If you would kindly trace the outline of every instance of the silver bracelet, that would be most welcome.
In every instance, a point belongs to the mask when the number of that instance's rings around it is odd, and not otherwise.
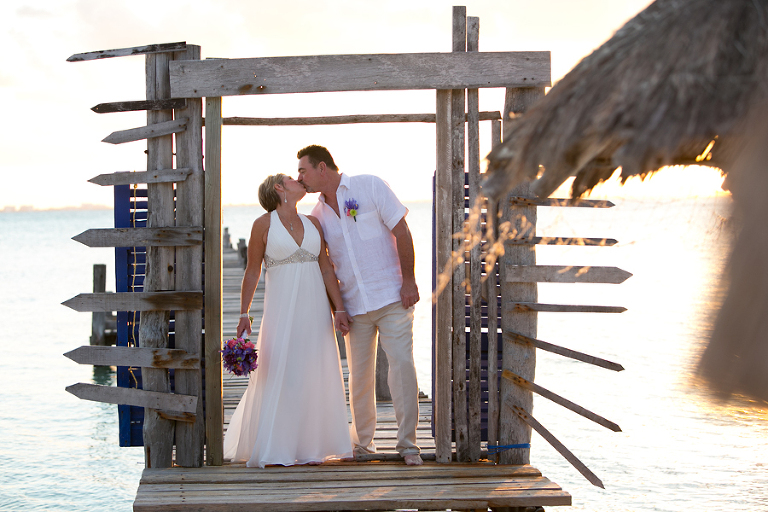
[[[249,313],[242,313],[241,315],[240,313],[240,318],[250,318],[250,317]]]
[[[339,311],[334,311],[334,313],[346,313],[346,311],[344,310],[337,310]]]

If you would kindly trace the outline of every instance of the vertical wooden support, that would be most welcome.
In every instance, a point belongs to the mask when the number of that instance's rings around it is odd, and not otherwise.
[[[487,322],[488,342],[487,351],[488,355],[487,370],[488,403],[487,440],[489,445],[498,445],[499,413],[500,404],[499,400],[497,355],[498,349],[498,300],[499,296],[498,279],[498,263],[494,263],[493,268],[486,271]],[[486,237],[490,240],[497,240],[498,232],[497,214],[498,212],[497,203],[489,201],[486,208]],[[501,122],[494,119],[491,123],[491,143],[494,148],[501,143]]]
[[[465,89],[456,89],[451,92],[451,130],[452,162],[451,177],[453,182],[452,199],[452,213],[453,233],[452,246],[454,258],[454,267],[452,284],[453,293],[452,345],[453,349],[453,393],[454,431],[457,458],[459,462],[469,461],[468,444],[466,379],[467,360],[466,355],[465,306],[465,281],[463,228],[465,219],[465,171],[464,151],[465,141]],[[466,52],[466,6],[453,6],[453,52]]]
[[[193,170],[186,180],[178,182],[176,189],[176,226],[195,227],[203,225],[204,181],[202,159],[202,102],[199,98],[186,99],[186,108],[175,111],[176,118],[188,118],[186,130],[176,135],[176,165],[180,168],[188,168]],[[205,424],[202,395],[202,376],[200,370],[186,370],[176,369],[175,374],[175,391],[181,394],[198,396],[197,409],[194,422],[176,422],[176,464],[185,467],[201,467],[203,463]],[[177,271],[176,276],[176,290],[190,291],[203,289],[203,272],[202,267],[203,249],[201,245],[176,248]],[[184,350],[190,354],[202,354],[202,311],[175,311],[175,348]],[[176,58],[187,60],[200,60],[200,46],[188,45],[186,51],[175,54]]]
[[[145,463],[147,468],[163,468],[172,466],[173,443],[175,422],[162,418],[156,410],[146,408],[143,433],[145,450]],[[174,290],[174,269],[175,247],[147,247],[144,291]],[[150,183],[148,187],[148,227],[165,227],[174,225],[174,191],[172,183]],[[147,100],[170,98],[169,53],[159,53],[146,55],[146,74]],[[141,315],[139,333],[140,346],[150,348],[168,348],[169,311],[144,311]],[[173,143],[171,135],[147,139],[147,167],[148,171],[171,168],[173,163]],[[143,389],[151,391],[170,392],[169,374],[167,369],[142,368]],[[173,120],[172,110],[157,111],[147,111],[147,125]]]
[[[436,145],[437,149],[436,162],[437,166],[435,192],[436,246],[434,250],[436,261],[438,290],[443,290],[436,296],[435,345],[436,372],[433,405],[435,412],[435,432],[436,460],[440,463],[450,463],[452,459],[452,365],[451,332],[452,292],[451,275],[448,271],[451,259],[452,221],[451,207],[452,195],[451,164],[451,90],[436,90]]]
[[[206,401],[206,464],[217,466],[223,464],[223,402],[222,365],[220,352],[223,336],[222,313],[222,230],[221,207],[221,135],[222,129],[221,98],[206,98],[205,120],[205,244],[205,379]]]
[[[505,252],[500,264],[500,276],[502,295],[502,305],[512,302],[537,302],[537,283],[506,283],[506,267],[512,265],[536,265],[535,246],[505,244]],[[530,381],[534,381],[535,367],[535,349],[532,345],[505,343],[503,347],[503,367]],[[511,232],[518,236],[535,236],[536,214],[536,207],[511,207],[508,200],[501,205],[503,213],[502,222],[509,222]],[[500,445],[530,443],[531,435],[531,428],[506,406],[500,412]],[[507,88],[503,118],[506,124],[509,120],[510,113],[521,114],[533,103],[544,95],[544,88]],[[502,317],[502,331],[512,331],[535,338],[537,333],[537,312],[506,312]],[[502,404],[509,400],[528,412],[532,412],[533,400],[531,392],[517,386],[506,379],[502,379],[500,398]],[[501,452],[500,459],[501,464],[528,464],[530,459],[530,448],[517,448]],[[513,190],[512,195],[524,196],[529,195],[529,184],[525,183]]]
[[[105,330],[106,326],[106,317],[107,313],[102,311],[92,312],[92,333],[90,339],[90,345],[102,346],[106,344]],[[93,264],[93,293],[103,293],[106,289],[106,264]]]
[[[479,89],[467,89],[467,151],[468,193],[471,225],[468,234],[470,264],[468,278],[470,282],[469,361],[468,441],[469,445],[469,461],[475,462],[479,461],[481,448],[481,360],[482,310],[480,224],[481,205],[479,192],[480,184],[479,112]],[[479,52],[479,17],[467,17],[467,52]]]

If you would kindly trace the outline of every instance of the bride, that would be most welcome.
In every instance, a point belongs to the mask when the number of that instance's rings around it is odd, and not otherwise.
[[[248,467],[262,467],[266,465],[318,464],[333,458],[349,458],[352,454],[343,381],[334,327],[347,334],[351,319],[344,310],[338,283],[329,258],[319,223],[315,218],[297,214],[296,203],[307,193],[302,185],[287,175],[278,174],[268,177],[259,187],[259,201],[267,212],[253,223],[248,249],[247,265],[241,288],[241,313],[237,331],[238,336],[252,333],[248,313],[261,272],[262,262],[266,265],[266,283],[263,315],[257,343],[259,367],[250,374],[248,386],[232,417],[224,441],[224,458],[237,462],[245,460]],[[329,297],[335,308],[333,322]]]

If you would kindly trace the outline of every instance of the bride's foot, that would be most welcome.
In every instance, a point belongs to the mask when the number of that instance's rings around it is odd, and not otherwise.
[[[418,453],[413,454],[408,454],[403,456],[406,465],[411,466],[418,466],[423,465],[423,461]]]

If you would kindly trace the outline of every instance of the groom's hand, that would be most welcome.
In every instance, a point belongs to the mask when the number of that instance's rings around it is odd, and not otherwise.
[[[350,325],[353,321],[350,315],[344,311],[345,312],[339,312],[334,314],[334,326],[336,330],[341,331],[342,335],[346,336],[350,329]]]
[[[415,279],[404,279],[403,284],[401,288],[400,294],[403,307],[407,309],[415,305],[420,299]]]

